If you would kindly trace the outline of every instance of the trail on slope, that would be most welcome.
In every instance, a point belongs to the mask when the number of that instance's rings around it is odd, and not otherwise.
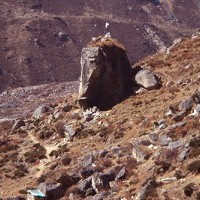
[[[43,144],[41,145],[45,148],[46,152],[45,154],[46,158],[41,160],[40,161],[38,167],[37,165],[37,170],[35,174],[35,177],[39,178],[41,176],[45,169],[47,164],[51,162],[52,160],[52,159],[49,155],[51,151],[58,149],[58,146],[61,144],[59,143],[57,144]],[[31,140],[34,144],[39,143],[41,142],[34,136],[33,132],[28,132],[28,135]]]

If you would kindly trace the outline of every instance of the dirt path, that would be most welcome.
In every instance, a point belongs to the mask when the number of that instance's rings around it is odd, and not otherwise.
[[[51,151],[56,150],[60,144],[60,143],[56,144],[43,144],[41,145],[45,148],[46,152],[45,154],[46,158],[47,159],[40,160],[39,166],[38,164],[37,166],[37,170],[35,174],[35,177],[38,178],[39,178],[45,169],[48,163],[49,163],[53,160],[52,159],[49,155]],[[28,135],[31,140],[34,144],[39,143],[40,143],[39,140],[35,137],[33,132],[28,132]]]

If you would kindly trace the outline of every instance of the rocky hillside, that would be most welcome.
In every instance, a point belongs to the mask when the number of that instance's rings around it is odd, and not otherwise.
[[[132,65],[136,61],[158,51],[162,51],[171,44],[173,40],[182,36],[190,34],[198,29],[200,25],[200,5],[198,0],[179,0],[175,1],[169,0],[162,1],[156,4],[152,1],[130,0],[125,1],[121,0],[85,0],[66,0],[30,0],[9,0],[0,2],[0,47],[1,51],[0,58],[0,92],[10,88],[58,82],[77,81],[80,74],[79,60],[82,48],[90,41],[92,37],[105,34],[105,22],[110,23],[109,30],[114,38],[118,38],[126,47]]]
[[[106,111],[99,111],[96,107],[83,111],[77,101],[77,94],[70,95],[55,104],[52,99],[51,104],[38,107],[30,117],[13,122],[9,120],[2,120],[0,128],[2,133],[0,137],[0,185],[1,197],[5,199],[16,196],[16,199],[24,199],[28,190],[29,196],[36,189],[46,195],[46,199],[52,200],[57,199],[85,199],[92,200],[103,199],[124,200],[135,199],[139,200],[150,199],[160,200],[179,199],[200,199],[199,180],[200,167],[199,150],[200,138],[199,130],[200,96],[199,88],[200,68],[200,36],[198,32],[191,37],[178,40],[164,52],[146,58],[135,64],[134,68],[141,67],[156,73],[162,83],[162,87],[152,90],[141,88],[127,99]],[[4,100],[8,97],[5,93]]]

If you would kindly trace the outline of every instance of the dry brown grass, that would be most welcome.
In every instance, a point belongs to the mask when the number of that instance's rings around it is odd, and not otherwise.
[[[98,36],[100,37],[95,38],[95,40],[92,40],[92,41],[88,43],[88,47],[102,47],[100,48],[109,47],[114,47],[114,46],[119,48],[125,51],[125,47],[119,42],[115,39],[108,37],[102,36]]]

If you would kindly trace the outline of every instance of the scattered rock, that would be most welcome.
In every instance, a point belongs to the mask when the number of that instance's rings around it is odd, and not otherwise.
[[[76,130],[75,132],[73,125],[67,124],[63,126],[65,136],[67,140],[71,140],[76,134]]]
[[[47,199],[51,199],[54,200],[58,199],[58,198],[63,196],[65,191],[64,192],[61,184],[62,183],[41,183],[38,187],[37,189],[39,190],[49,198]]]
[[[150,140],[154,142],[157,142],[159,138],[159,135],[156,133],[151,133],[149,136]]]
[[[162,134],[159,138],[159,142],[161,146],[168,146],[169,144],[172,140],[172,139],[168,137],[168,136],[164,134],[163,136]]]
[[[150,154],[147,149],[146,149],[142,146],[137,143],[134,143],[133,145],[133,149],[132,153],[134,157],[137,161],[137,162],[144,161],[144,160],[149,158]]]
[[[96,170],[92,167],[86,167],[88,168],[83,168],[80,172],[81,176],[85,178],[86,178],[92,175]]]
[[[100,174],[99,177],[100,180],[102,184],[105,188],[109,187],[109,182],[114,181],[116,176],[114,171],[108,171],[110,172]]]
[[[178,106],[179,111],[184,112],[188,111],[193,105],[193,98],[191,97],[181,102]]]
[[[137,196],[136,195],[136,200],[146,200],[150,195],[152,198],[152,192],[156,189],[157,185],[156,181],[153,179],[151,181],[151,179],[147,181],[145,185],[141,188]]]
[[[25,122],[21,119],[15,121],[14,125],[13,125],[11,130],[14,131],[12,130],[16,130],[23,126],[25,126]]]
[[[104,158],[108,153],[108,151],[106,150],[100,150],[99,153],[99,157]]]
[[[92,188],[92,178],[90,177],[84,180],[79,181],[78,184],[78,188],[80,192],[85,194],[89,188]]]
[[[160,84],[159,83],[158,78],[154,73],[149,70],[143,69],[144,70],[140,70],[137,74],[136,73],[135,80],[137,84],[142,86],[148,90],[154,89],[158,88]]]
[[[174,141],[169,143],[168,148],[171,149],[175,149],[180,147],[183,146],[184,143],[180,140],[176,141]]]
[[[186,149],[183,149],[180,153],[178,157],[179,161],[181,161],[181,162],[186,159],[187,155],[189,151],[189,148],[184,148]]]
[[[99,110],[95,105],[94,107],[87,109],[83,112],[83,114],[85,121],[87,121],[96,120],[100,115]]]
[[[199,104],[195,106],[194,109],[193,115],[199,115],[200,111],[200,104]]]
[[[185,111],[181,112],[180,112],[174,115],[172,119],[176,122],[179,122],[183,120],[186,115]]]
[[[118,173],[115,179],[116,180],[120,180],[124,178],[125,178],[126,174],[126,169],[124,166]]]
[[[37,108],[34,112],[32,116],[37,119],[39,119],[42,115],[42,114],[50,111],[50,108],[48,106],[44,105],[45,106],[41,106]]]
[[[60,41],[65,42],[69,40],[70,38],[71,37],[67,34],[62,32],[58,32],[58,39],[59,37]]]
[[[84,157],[83,166],[86,167],[90,167],[92,164],[94,160],[94,156],[90,154]]]

